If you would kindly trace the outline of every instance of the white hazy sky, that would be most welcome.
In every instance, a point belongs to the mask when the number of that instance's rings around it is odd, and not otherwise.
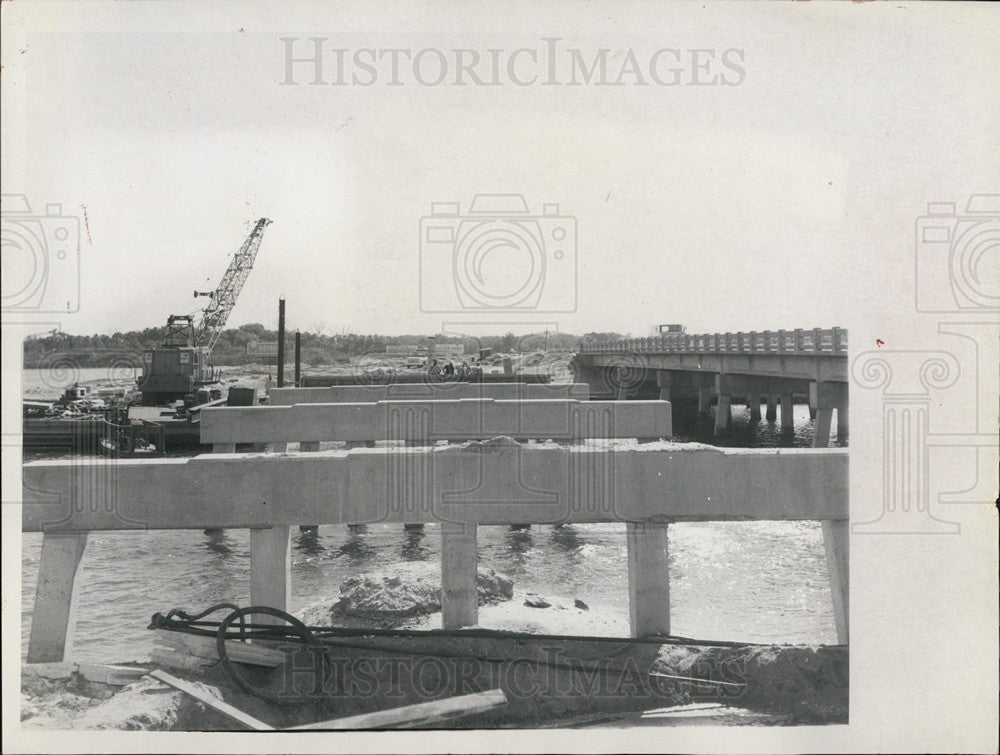
[[[983,96],[996,82],[996,12],[967,7],[956,24],[935,9],[899,4],[859,7],[853,14],[760,3],[726,6],[602,4],[512,5],[499,14],[484,5],[377,8],[257,5],[252,12],[231,4],[70,4],[19,9],[4,3],[4,192],[26,193],[35,211],[52,201],[88,218],[82,242],[81,311],[57,318],[68,333],[109,332],[159,324],[170,314],[193,310],[192,288],[211,289],[256,216],[274,220],[230,324],[276,323],[277,298],[285,294],[292,328],[392,333],[437,331],[443,321],[488,320],[504,331],[519,321],[552,323],[566,331],[613,330],[643,334],[657,322],[683,322],[693,331],[844,325],[873,306],[872,280],[882,292],[913,285],[913,222],[931,200],[964,202],[970,192],[995,186],[997,100]],[[405,86],[285,86],[282,36],[309,37],[330,37],[328,48],[541,48],[549,35],[592,56],[597,49],[740,48],[746,75],[739,86],[421,87],[410,79]],[[435,201],[467,202],[484,192],[522,193],[534,212],[553,202],[578,222],[576,312],[530,316],[423,313],[419,297],[419,221]],[[571,286],[573,277],[549,268],[549,286]]]

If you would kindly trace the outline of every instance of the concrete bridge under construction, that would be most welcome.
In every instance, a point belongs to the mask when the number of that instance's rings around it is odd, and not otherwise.
[[[828,444],[833,413],[836,409],[838,438],[845,441],[848,431],[848,388],[847,331],[841,328],[823,329],[806,329],[699,334],[669,333],[656,337],[582,344],[571,365],[577,382],[588,384],[591,398],[671,400],[675,416],[687,407],[704,415],[715,402],[715,433],[722,436],[730,427],[733,404],[745,404],[752,422],[761,420],[761,404],[766,404],[766,420],[777,421],[779,404],[782,433],[793,433],[792,415],[794,403],[808,401],[811,415],[815,420],[814,446],[824,447]]]

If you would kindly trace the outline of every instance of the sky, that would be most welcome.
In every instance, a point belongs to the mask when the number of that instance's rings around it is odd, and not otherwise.
[[[199,305],[190,292],[212,289],[257,216],[273,219],[229,324],[276,324],[278,296],[286,296],[289,326],[312,332],[431,333],[442,329],[608,331],[645,335],[660,322],[684,323],[691,332],[841,326],[870,313],[880,294],[913,285],[913,224],[930,200],[964,203],[971,191],[996,186],[996,170],[981,155],[997,153],[997,102],[985,97],[997,65],[987,54],[990,27],[949,24],[915,6],[866,10],[831,23],[824,10],[805,15],[783,5],[758,12],[723,4],[710,15],[668,4],[641,15],[634,4],[513,6],[502,17],[477,4],[462,16],[438,6],[436,15],[394,5],[385,13],[304,5],[278,19],[273,9],[179,3],[167,14],[161,5],[95,6],[91,15],[65,5],[58,14],[39,11],[18,25],[4,52],[4,193],[24,193],[38,216],[49,202],[80,218],[79,311],[55,316],[66,333],[114,332],[160,324]],[[681,50],[681,85],[604,85],[516,86],[504,70],[500,86],[421,86],[404,60],[401,86],[392,86],[384,64],[373,86],[333,86],[335,50],[384,49],[487,50],[547,52],[545,38],[556,38],[561,78],[569,79],[571,48],[588,61],[605,48],[612,79],[630,49],[643,69],[658,48]],[[507,292],[518,281],[540,281],[518,311],[477,306],[456,268],[470,203],[477,194],[521,194],[534,218],[550,203],[561,220],[528,221],[528,242],[487,252],[482,290]],[[451,243],[426,244],[420,225],[436,202],[460,202]],[[311,53],[311,37],[324,37],[323,85],[312,85],[312,63],[293,64],[294,85],[286,84],[286,37],[297,57]],[[736,85],[694,86],[690,49],[712,50],[706,76],[725,76]],[[555,221],[571,229],[565,251],[539,239]],[[54,273],[49,305],[76,281],[72,272]],[[515,76],[547,72],[521,57]],[[432,79],[436,56],[421,70]],[[721,65],[726,50],[738,67]],[[366,72],[348,65],[347,78]]]

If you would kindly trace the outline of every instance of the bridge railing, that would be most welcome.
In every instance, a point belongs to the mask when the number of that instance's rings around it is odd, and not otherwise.
[[[816,328],[788,330],[737,332],[702,334],[673,333],[645,338],[623,339],[609,342],[580,342],[579,353],[618,353],[623,352],[656,353],[764,354],[835,355],[846,355],[848,348],[847,330],[839,328],[825,329]]]

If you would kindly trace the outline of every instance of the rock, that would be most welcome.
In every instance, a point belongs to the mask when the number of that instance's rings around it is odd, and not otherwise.
[[[832,646],[697,646],[663,645],[653,667],[653,671],[669,674],[731,683],[722,688],[731,704],[769,713],[789,716],[800,721],[814,723],[846,723],[848,708],[848,655],[847,648]],[[713,686],[691,684],[688,691],[693,696],[706,694]]]
[[[551,603],[546,600],[545,598],[533,593],[528,593],[523,605],[534,608],[547,608],[551,606]]]
[[[340,599],[332,604],[325,602],[311,606],[301,613],[302,619],[309,625],[340,625],[370,622],[382,625],[391,625],[412,617],[441,611],[440,584],[440,566],[420,561],[395,566],[392,571],[376,572],[344,581],[340,588]],[[513,581],[489,568],[482,568],[477,573],[477,591],[480,605],[489,605],[512,599],[513,594]]]
[[[585,602],[578,598],[574,599],[574,607],[584,610],[589,610],[589,606]]]

